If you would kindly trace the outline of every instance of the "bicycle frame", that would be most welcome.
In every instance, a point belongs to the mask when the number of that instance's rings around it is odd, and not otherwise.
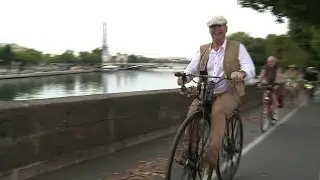
[[[264,106],[267,106],[268,113],[271,113],[274,107],[272,106],[273,104],[273,96],[272,96],[274,92],[273,87],[275,86],[273,85],[264,85],[263,89],[265,89],[263,98],[263,102]]]
[[[214,89],[216,84],[220,82],[225,79],[230,80],[230,78],[224,77],[208,76],[206,72],[204,71],[200,71],[200,75],[187,75],[183,73],[178,72],[174,73],[176,75],[174,76],[182,77],[183,83],[183,84],[181,87],[181,92],[183,92],[188,91],[186,87],[185,86],[186,78],[187,76],[192,77],[199,77],[199,81],[197,82],[192,79],[193,82],[197,83],[195,98],[199,100],[198,106],[198,110],[200,110],[203,114],[203,116],[208,116],[209,118],[210,111],[209,113],[210,108],[211,107],[207,106],[211,104],[213,99],[206,99],[207,89],[209,84],[213,86],[209,88],[211,88]],[[211,82],[213,83],[207,82],[208,78],[215,78],[220,79],[216,82]],[[190,92],[187,92],[187,94],[189,93],[190,95]]]
[[[225,77],[221,77],[209,76],[204,72],[200,70],[200,75],[187,75],[183,73],[179,72],[175,72],[174,75],[182,78],[181,93],[186,93],[190,98],[189,94],[199,101],[198,105],[197,103],[198,110],[192,114],[185,119],[179,129],[174,139],[174,144],[169,160],[166,176],[169,180],[171,176],[171,170],[179,142],[188,125],[192,123],[195,119],[193,118],[203,116],[204,121],[208,122],[210,127],[211,120],[210,116],[211,112],[209,112],[212,103],[215,99],[214,90],[215,85],[223,80],[230,80],[230,78]],[[232,178],[237,170],[240,162],[241,155],[243,144],[243,128],[238,109],[236,111],[237,113],[232,115],[229,119],[227,118],[226,130],[224,132],[224,136],[227,140],[227,142],[223,142],[222,147],[225,151],[228,157],[231,156],[230,157],[237,153],[240,154],[236,160],[235,166],[229,167],[234,169],[230,174],[224,174]],[[195,164],[187,160],[187,164],[191,165],[192,173],[200,173],[199,169],[201,164],[202,154],[204,151],[204,146],[210,135],[208,133],[207,137],[203,137],[203,144],[202,149],[200,153],[196,152],[196,160]],[[191,79],[193,82],[197,83],[197,87],[190,88],[186,88],[185,85],[187,77],[199,77],[199,81],[197,82]],[[221,169],[224,169],[226,164],[220,166],[219,162],[221,157],[218,155],[218,161],[216,169],[217,177],[220,179],[222,179]],[[234,133],[239,134],[240,138],[240,142],[235,145]],[[213,167],[209,166],[208,176],[211,177],[213,171]],[[214,82],[207,82],[209,78],[215,78],[220,79]],[[237,120],[240,122],[237,124],[233,123],[231,128],[228,123],[236,121],[233,120]],[[239,131],[234,132],[235,127],[239,128]],[[193,161],[194,157],[192,154],[190,160]],[[211,128],[209,127],[209,133],[211,130]],[[190,144],[188,148],[191,148]],[[231,132],[232,136],[229,135]],[[190,149],[187,151],[190,152]],[[227,159],[229,162],[229,158]]]
[[[272,105],[273,101],[272,96],[272,92],[270,90],[266,90],[264,93],[263,101],[265,106],[267,106],[268,113],[270,113],[272,110]]]

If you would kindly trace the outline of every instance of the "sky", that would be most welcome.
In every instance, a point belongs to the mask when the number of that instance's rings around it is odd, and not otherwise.
[[[63,0],[2,0],[0,15],[1,19],[0,34],[0,43],[15,43],[22,46],[37,49],[43,52],[53,54],[58,54],[70,49],[76,52],[83,51],[90,51],[102,45],[102,27],[103,22],[107,22],[107,38],[109,49],[111,54],[115,54],[118,52],[130,54],[137,54],[152,57],[184,57],[191,58],[201,45],[210,42],[210,36],[206,24],[213,16],[222,15],[228,19],[228,34],[240,31],[246,32],[255,37],[264,37],[268,34],[283,34],[287,32],[287,23],[279,24],[275,23],[275,17],[268,13],[259,13],[253,10],[246,8],[242,8],[237,4],[237,0]]]

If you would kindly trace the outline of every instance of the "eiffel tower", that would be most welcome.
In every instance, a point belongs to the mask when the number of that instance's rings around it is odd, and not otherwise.
[[[101,56],[102,61],[102,65],[104,65],[106,63],[110,63],[109,60],[109,52],[107,44],[107,35],[106,26],[106,22],[104,22],[103,25],[103,35],[102,50],[102,54],[101,52],[102,58]]]

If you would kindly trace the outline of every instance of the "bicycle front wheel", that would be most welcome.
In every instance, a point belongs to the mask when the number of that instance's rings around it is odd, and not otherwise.
[[[262,109],[260,117],[260,129],[262,133],[263,133],[268,130],[271,125],[270,120],[271,122],[272,114],[270,112],[270,107],[271,109],[269,102],[264,102],[262,106]]]
[[[210,132],[210,120],[203,118],[203,111],[198,111],[193,114],[185,119],[179,129],[175,136],[168,161],[165,178],[167,180],[180,180],[184,179],[193,180],[211,180],[213,170],[212,168],[207,170],[207,175],[204,174],[205,171],[203,167],[201,162],[203,153],[204,146],[208,139]]]

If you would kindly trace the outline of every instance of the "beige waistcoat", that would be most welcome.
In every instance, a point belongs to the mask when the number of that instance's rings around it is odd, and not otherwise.
[[[227,40],[226,44],[225,55],[223,61],[223,68],[224,76],[229,77],[231,76],[231,73],[240,70],[240,66],[238,57],[239,55],[239,47],[240,43],[236,41],[231,40]],[[207,44],[200,46],[200,63],[199,70],[201,71],[205,71],[209,58],[210,50],[211,52],[212,43],[208,44]],[[229,83],[229,90],[236,92],[239,96],[243,96],[245,93],[245,87],[244,82],[232,85],[230,81]]]

